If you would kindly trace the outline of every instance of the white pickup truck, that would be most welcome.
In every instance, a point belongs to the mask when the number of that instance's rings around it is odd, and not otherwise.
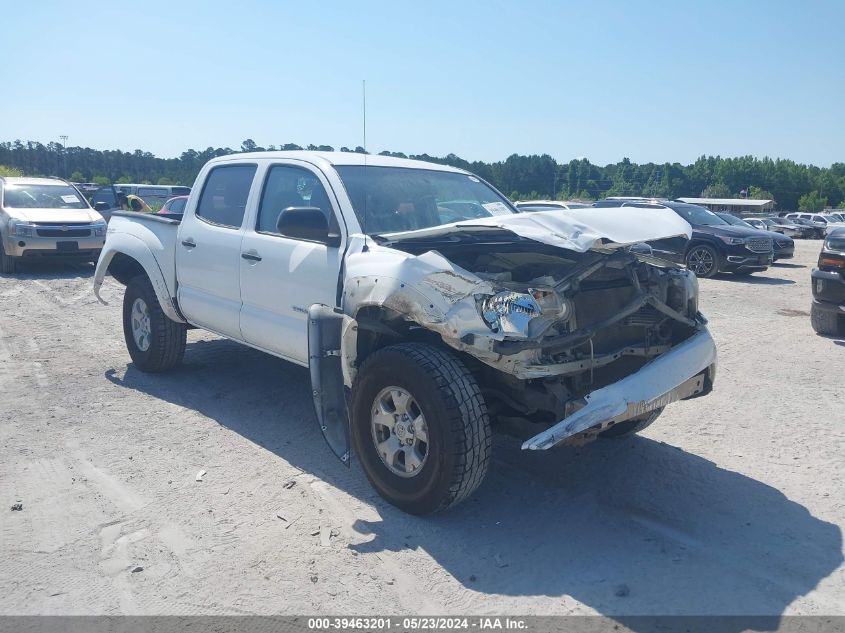
[[[309,368],[317,420],[332,451],[348,465],[354,452],[375,489],[387,500],[408,512],[424,515],[456,504],[475,490],[486,474],[491,452],[491,423],[504,420],[531,427],[522,447],[543,450],[560,443],[632,434],[649,425],[670,402],[704,395],[712,389],[716,364],[716,349],[698,308],[698,284],[692,272],[652,255],[650,240],[689,239],[691,227],[671,210],[594,208],[566,212],[519,213],[504,196],[474,174],[447,166],[356,153],[268,152],[214,158],[201,170],[181,219],[125,212],[113,214],[95,276],[96,295],[107,273],[124,285],[123,324],[128,353],[139,370],[164,371],[182,360],[188,327],[205,329]]]

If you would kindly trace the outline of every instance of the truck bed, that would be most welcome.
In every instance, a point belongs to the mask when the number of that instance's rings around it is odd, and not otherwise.
[[[106,243],[97,264],[94,282],[95,289],[99,288],[114,257],[122,259],[132,258],[145,267],[149,264],[156,265],[162,274],[159,280],[154,279],[155,275],[150,275],[154,285],[159,281],[163,281],[165,288],[159,288],[167,298],[176,297],[176,287],[175,255],[181,218],[127,211],[114,212],[108,224],[108,235]],[[112,266],[112,274],[119,270],[121,266]]]

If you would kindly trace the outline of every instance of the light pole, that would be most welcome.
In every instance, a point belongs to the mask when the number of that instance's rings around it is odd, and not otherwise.
[[[68,137],[67,135],[60,135],[59,138],[61,139],[62,143],[63,175],[62,173],[63,177],[67,177],[66,152],[66,145]]]

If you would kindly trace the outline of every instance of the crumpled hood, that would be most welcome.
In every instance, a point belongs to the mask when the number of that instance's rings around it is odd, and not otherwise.
[[[388,243],[412,240],[426,241],[466,234],[481,236],[502,231],[507,231],[526,239],[579,252],[585,252],[594,248],[606,249],[656,240],[677,237],[690,238],[692,233],[691,225],[670,209],[645,209],[633,207],[616,207],[592,208],[563,211],[543,211],[505,215],[469,220],[417,230],[386,234],[382,235]]]
[[[65,223],[75,223],[92,222],[103,219],[99,213],[90,208],[82,209],[62,209],[14,208],[7,208],[6,212],[12,220],[20,220],[30,222],[38,222],[42,223],[53,222],[58,224]]]

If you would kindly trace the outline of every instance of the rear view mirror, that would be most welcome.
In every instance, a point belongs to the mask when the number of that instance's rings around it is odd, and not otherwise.
[[[103,201],[99,201],[94,204],[94,209],[99,212],[107,211],[111,208],[109,204]]]
[[[316,207],[288,207],[283,210],[277,222],[277,228],[280,234],[287,237],[324,243],[330,246],[339,246],[341,236],[329,233],[328,220],[320,208]]]

